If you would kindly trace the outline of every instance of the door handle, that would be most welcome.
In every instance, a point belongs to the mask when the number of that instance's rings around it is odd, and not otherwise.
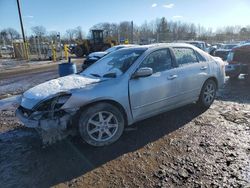
[[[168,78],[168,80],[172,80],[177,78],[179,76],[175,75],[170,75]]]
[[[205,70],[209,67],[206,66],[203,66],[199,69],[201,70]]]

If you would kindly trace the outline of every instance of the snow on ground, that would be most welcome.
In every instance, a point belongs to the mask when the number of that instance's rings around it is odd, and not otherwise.
[[[0,111],[5,110],[9,108],[14,105],[19,103],[20,99],[21,96],[19,95],[15,95],[17,96],[13,96],[5,99],[0,100]]]
[[[5,70],[7,70],[19,67],[28,66],[36,65],[47,64],[51,63],[51,61],[28,61],[24,60],[8,59],[0,59],[0,68],[1,72]]]

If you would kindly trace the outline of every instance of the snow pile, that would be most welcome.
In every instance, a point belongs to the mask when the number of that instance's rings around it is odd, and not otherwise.
[[[30,99],[37,99],[41,100],[44,99],[49,96],[61,92],[70,91],[68,90],[82,88],[89,84],[96,83],[100,81],[100,79],[98,79],[90,78],[78,75],[69,75],[71,76],[60,77],[62,78],[54,79],[36,86],[30,89],[24,93],[24,97]]]

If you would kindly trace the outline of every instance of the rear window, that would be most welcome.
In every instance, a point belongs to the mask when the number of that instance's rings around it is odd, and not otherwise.
[[[198,52],[196,52],[197,57],[199,61],[206,61],[206,59]]]
[[[179,48],[173,48],[173,51],[176,58],[177,63],[180,65],[184,65],[188,64],[197,63],[198,61],[196,54],[194,50],[190,48],[181,48],[177,47]]]

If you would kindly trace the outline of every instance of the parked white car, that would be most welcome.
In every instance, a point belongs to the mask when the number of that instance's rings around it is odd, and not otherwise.
[[[83,139],[88,143],[94,146],[102,146],[110,144],[118,140],[122,133],[125,126],[129,126],[136,122],[173,109],[192,103],[197,102],[202,108],[209,108],[215,98],[217,89],[221,87],[224,83],[225,75],[225,66],[223,61],[219,58],[214,58],[201,50],[189,44],[158,44],[122,49],[111,53],[107,55],[78,75],[72,75],[52,80],[31,88],[23,94],[19,107],[16,112],[17,117],[28,127],[35,128],[49,134],[61,134],[73,129],[78,131]]]
[[[82,70],[86,69],[88,67],[106,55],[120,49],[125,48],[134,47],[138,45],[128,44],[124,45],[126,44],[123,45],[117,45],[107,49],[107,50],[104,51],[94,52],[91,53],[87,56],[82,65]]]

